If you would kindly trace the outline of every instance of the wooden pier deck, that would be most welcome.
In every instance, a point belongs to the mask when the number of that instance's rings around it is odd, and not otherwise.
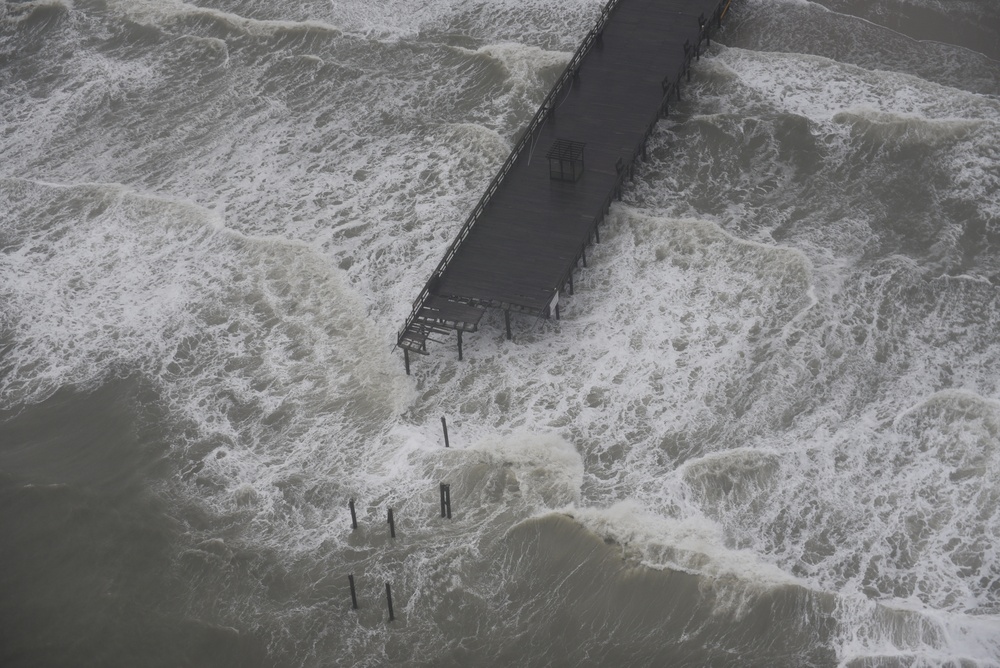
[[[509,339],[511,311],[537,317],[558,316],[558,294],[568,288],[571,295],[573,271],[581,261],[586,265],[586,247],[599,239],[599,226],[633,168],[658,120],[669,112],[668,103],[680,98],[682,79],[690,76],[690,64],[723,20],[731,0],[610,0],[477,204],[418,297],[397,339],[409,373],[409,352],[428,354],[427,343],[434,336],[457,332],[459,359],[462,355],[462,332],[476,331],[486,308],[499,308],[505,313]]]

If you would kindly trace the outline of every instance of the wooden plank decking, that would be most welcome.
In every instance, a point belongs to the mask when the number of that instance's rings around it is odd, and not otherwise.
[[[707,39],[721,24],[730,0],[611,0],[509,155],[414,303],[412,310],[396,341],[403,348],[409,373],[409,351],[426,354],[429,336],[457,331],[461,357],[461,331],[475,331],[485,308],[502,308],[508,317],[511,311],[548,317],[557,294],[572,283],[572,273],[580,261],[586,262],[586,246],[599,237],[599,224],[627,178],[659,118],[668,112],[668,103],[679,98],[682,80]],[[577,181],[553,180],[546,155],[559,139],[584,144],[584,170]]]

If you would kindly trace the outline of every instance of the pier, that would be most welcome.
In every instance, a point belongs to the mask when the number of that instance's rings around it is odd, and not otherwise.
[[[559,294],[573,294],[573,271],[586,263],[587,246],[600,240],[600,224],[642,155],[657,122],[670,113],[670,104],[680,99],[682,86],[690,77],[690,66],[723,22],[730,0],[610,0],[488,186],[417,298],[396,340],[403,352],[406,371],[410,374],[410,353],[428,354],[427,343],[457,333],[458,356],[462,359],[462,333],[476,331],[487,308],[503,310],[507,339],[511,338],[511,313],[537,318],[559,316]]]

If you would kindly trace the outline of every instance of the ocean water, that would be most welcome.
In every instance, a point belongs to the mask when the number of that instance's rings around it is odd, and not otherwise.
[[[995,0],[737,0],[675,113],[658,125],[650,150],[561,304],[561,321],[514,320],[514,341],[505,341],[501,317],[489,313],[458,362],[453,340],[415,361],[409,377],[393,344],[414,297],[602,6],[594,0],[381,0],[9,0],[0,6],[0,666],[840,666],[860,668],[1000,666],[1000,9]],[[451,484],[453,518],[439,518],[439,483]],[[360,608],[352,611],[347,575],[354,574]],[[392,585],[395,619],[387,622],[386,582]],[[443,448],[440,417],[448,418],[451,448]],[[352,532],[348,500],[356,500],[359,528]]]

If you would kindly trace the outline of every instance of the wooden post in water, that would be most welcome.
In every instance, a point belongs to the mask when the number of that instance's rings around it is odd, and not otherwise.
[[[395,531],[393,509],[389,507],[388,512],[388,523],[390,530],[390,537],[395,539]]]
[[[410,363],[408,351],[406,348],[403,348],[404,358],[404,363],[406,374],[410,376]]]
[[[451,519],[450,488],[450,484],[440,483],[440,495],[441,517]]]
[[[351,513],[352,530],[357,530],[358,526],[356,517],[355,502],[353,498],[349,502],[350,513]]]
[[[458,358],[461,362],[463,358],[462,341],[462,330],[457,330]]]
[[[447,426],[446,417],[442,416],[441,420],[443,431],[445,447],[448,448],[449,446],[449,441],[448,430]]]
[[[358,605],[357,601],[355,585],[354,579],[354,575],[350,574],[348,577],[350,586],[350,590],[352,602],[352,609],[358,609]]]
[[[509,309],[505,309],[504,312],[505,317],[506,335],[507,340],[512,340],[512,336],[510,318],[510,313]]]
[[[385,585],[387,599],[388,613],[388,621],[393,621],[394,619],[393,607],[391,590],[390,583],[386,582]]]

